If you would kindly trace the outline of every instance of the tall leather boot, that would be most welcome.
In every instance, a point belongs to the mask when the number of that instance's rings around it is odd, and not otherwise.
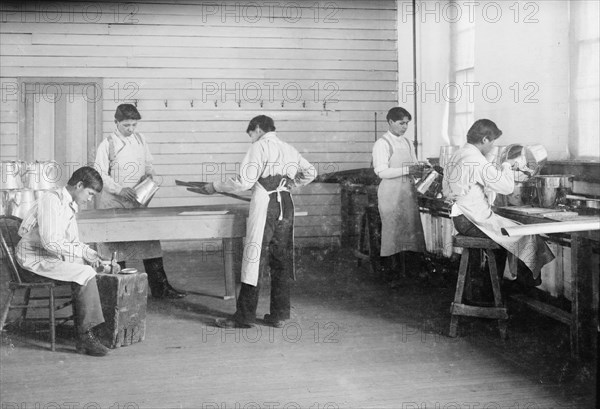
[[[176,290],[169,284],[163,264],[163,257],[148,259],[144,259],[143,262],[145,270],[148,276],[148,280],[151,293],[154,298],[167,298],[174,299],[186,297],[187,293],[183,291]]]

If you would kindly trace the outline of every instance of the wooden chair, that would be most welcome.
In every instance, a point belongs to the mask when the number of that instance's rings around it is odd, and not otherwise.
[[[450,337],[456,337],[457,333],[459,316],[470,316],[474,317],[494,319],[498,320],[500,334],[502,339],[506,339],[507,333],[508,313],[503,301],[500,286],[495,257],[493,250],[502,248],[491,239],[456,235],[453,240],[453,246],[463,248],[460,264],[455,296],[450,308],[451,318],[449,334]],[[489,274],[490,276],[494,298],[494,305],[489,307],[467,305],[463,303],[463,296],[465,289],[469,263],[470,252],[484,250],[488,257]]]
[[[21,309],[21,322],[25,320],[40,321],[49,320],[50,328],[51,351],[55,351],[56,325],[61,324],[73,319],[72,315],[67,317],[55,318],[55,312],[73,304],[70,295],[56,296],[54,291],[57,286],[71,285],[65,282],[56,281],[39,276],[35,276],[35,282],[25,282],[23,278],[32,274],[18,265],[15,258],[15,248],[20,238],[17,233],[21,222],[20,218],[12,216],[0,216],[0,246],[10,273],[9,294],[0,316],[0,331],[2,331],[10,309]],[[49,309],[49,318],[27,318],[27,309]],[[13,304],[14,293],[20,289],[25,289],[24,302],[20,304]],[[44,289],[48,291],[47,295],[31,297],[31,289]],[[30,305],[31,300],[48,300],[48,304],[38,305]],[[70,299],[56,306],[56,300]]]

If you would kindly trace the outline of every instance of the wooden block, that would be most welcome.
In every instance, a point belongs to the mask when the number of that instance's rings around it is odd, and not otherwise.
[[[105,322],[100,327],[98,335],[111,349],[143,341],[145,337],[146,321],[146,312],[148,288],[147,273],[138,273],[136,274],[97,274],[97,281]]]

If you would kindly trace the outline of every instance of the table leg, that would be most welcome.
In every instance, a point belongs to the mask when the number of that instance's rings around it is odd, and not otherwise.
[[[598,322],[598,278],[594,276],[598,273],[594,271],[597,267],[592,265],[592,241],[581,235],[573,232],[571,243],[572,259],[571,266],[573,289],[572,321],[571,334],[575,357],[585,362],[595,358]]]
[[[236,257],[239,257],[241,250],[241,246],[242,240],[239,238],[222,238],[223,259],[224,269],[225,293],[222,299],[228,300],[236,298],[235,273]]]

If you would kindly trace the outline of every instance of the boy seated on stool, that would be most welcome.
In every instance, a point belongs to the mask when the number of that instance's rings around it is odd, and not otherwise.
[[[82,167],[74,172],[65,187],[57,191],[49,191],[44,193],[25,216],[18,232],[21,237],[16,249],[16,259],[20,266],[30,272],[33,280],[36,275],[59,281],[71,282],[75,326],[78,338],[76,348],[79,353],[95,356],[105,356],[109,350],[101,344],[92,331],[94,327],[104,322],[96,280],[96,269],[102,262],[97,253],[87,245],[80,242],[76,220],[76,216],[79,206],[90,200],[103,189],[103,183],[100,174],[92,167]]]

